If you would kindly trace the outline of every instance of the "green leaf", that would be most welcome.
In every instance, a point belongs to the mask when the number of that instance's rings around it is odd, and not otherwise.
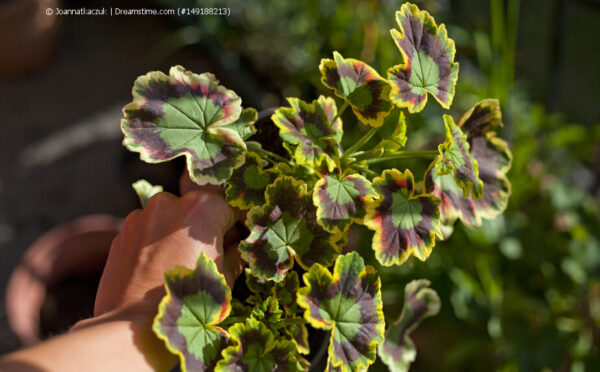
[[[436,292],[429,288],[430,282],[427,280],[414,280],[406,285],[404,306],[400,318],[386,331],[384,344],[380,345],[378,349],[382,360],[392,372],[407,372],[411,363],[416,359],[416,349],[414,344],[409,335],[420,323],[425,318],[436,315],[439,311],[440,307],[440,300]]]
[[[378,127],[382,125],[385,118],[393,108],[389,98],[390,87],[387,81],[378,74],[377,71],[364,62],[352,58],[345,59],[337,52],[333,52],[334,59],[322,59],[319,68],[322,76],[321,80],[324,86],[333,90],[337,96],[343,99],[351,105],[354,112],[360,121],[374,127]]]
[[[259,305],[271,294],[273,283],[265,279],[254,276],[249,268],[245,268],[245,282],[248,288],[252,293],[245,301],[253,305]]]
[[[141,179],[132,184],[132,185],[141,203],[142,207],[144,207],[150,198],[156,194],[163,191],[163,187],[159,185],[154,186],[150,183],[144,179]]]
[[[334,174],[324,177],[319,180],[314,187],[313,202],[317,209],[317,220],[327,231],[334,232],[343,232],[347,230],[353,221],[361,224],[366,212],[366,204],[378,197],[370,182],[364,177],[360,175],[351,175],[343,177]]]
[[[236,130],[226,126],[238,120],[241,112],[241,100],[234,92],[223,87],[213,75],[209,73],[198,75],[186,70],[180,66],[171,67],[169,76],[159,71],[151,72],[138,78],[135,82],[133,90],[133,101],[123,108],[124,117],[121,121],[121,128],[125,136],[123,143],[129,150],[140,153],[141,160],[151,163],[165,162],[179,156],[186,156],[187,166],[191,179],[198,184],[218,184],[228,179],[234,169],[244,163],[245,143]]]
[[[221,357],[221,351],[231,343],[229,334],[217,325],[229,315],[231,308],[231,292],[226,283],[224,276],[218,272],[216,264],[201,251],[196,268],[192,270],[179,266],[165,273],[165,281],[166,295],[160,303],[158,313],[154,320],[153,329],[156,335],[164,341],[169,351],[179,356],[184,371],[205,371],[212,370],[217,362]]]
[[[272,169],[267,170],[263,170],[263,165],[259,155],[249,151],[246,155],[245,163],[240,167],[234,170],[231,176],[227,182],[227,188],[225,192],[227,202],[231,205],[239,208],[243,210],[248,209],[253,206],[264,205],[265,201],[264,193],[268,185],[274,181],[278,174],[278,172]]]
[[[447,37],[447,32],[444,24],[438,27],[433,17],[426,11],[421,11],[415,4],[405,3],[396,14],[396,20],[400,30],[392,29],[391,34],[402,55],[404,63],[391,67],[388,71],[388,77],[392,86],[390,95],[393,103],[402,108],[407,108],[410,113],[420,112],[426,105],[428,92],[445,108],[449,108],[452,102],[458,77],[459,64],[454,62],[455,52],[455,45],[453,40]]]
[[[297,351],[301,354],[309,355],[310,349],[308,338],[308,330],[305,324],[292,324],[284,329],[284,331],[296,347]],[[302,319],[297,317],[291,317],[293,318],[288,318],[293,320],[298,319]]]
[[[471,154],[469,150],[470,147],[466,136],[459,127],[455,125],[452,117],[448,115],[444,115],[444,120],[446,132],[446,141],[438,146],[439,154],[436,166],[436,172],[440,175],[446,174],[453,172],[456,183],[463,191],[463,197],[467,197],[471,193],[474,199],[481,199],[483,196],[483,182],[479,178],[479,166],[477,161]]]
[[[434,195],[414,195],[414,177],[408,169],[403,173],[395,169],[389,169],[374,179],[373,185],[382,198],[369,204],[364,222],[368,228],[375,231],[373,239],[373,247],[376,257],[382,265],[389,266],[396,264],[402,264],[411,254],[422,260],[426,259],[430,254],[435,244],[436,236],[441,238],[440,221],[438,206],[440,201]]]
[[[310,104],[296,98],[288,98],[291,108],[283,107],[276,110],[271,119],[280,130],[280,137],[290,145],[295,145],[294,157],[298,163],[318,169],[324,164],[331,173],[336,165],[333,159],[339,153],[339,144],[342,134],[342,124],[340,118],[330,125],[337,112],[334,99],[321,96]]]
[[[297,311],[296,294],[299,288],[299,280],[297,272],[291,270],[285,277],[282,281],[275,283],[272,287],[272,294],[278,301],[285,311],[286,315],[295,315]]]
[[[363,260],[356,251],[337,258],[333,272],[333,276],[323,265],[315,264],[303,277],[306,287],[301,288],[298,293],[298,304],[305,309],[304,317],[313,327],[327,330],[331,330],[331,335],[328,364],[338,367],[340,371],[365,371],[376,359],[376,347],[383,342],[385,326],[382,305],[380,286],[380,280],[373,267],[364,265]]]
[[[218,362],[215,371],[225,371],[234,372],[241,371],[264,372],[270,372],[303,371],[302,366],[297,357],[294,344],[286,340],[275,340],[274,334],[262,323],[252,318],[248,318],[245,323],[237,323],[230,327],[229,331],[236,344],[225,349],[222,354],[224,358]]]
[[[425,178],[425,189],[440,199],[440,215],[444,224],[452,224],[456,219],[460,219],[468,228],[480,227],[482,218],[490,219],[494,218],[505,210],[511,191],[511,186],[506,175],[511,166],[512,156],[505,141],[497,137],[494,131],[502,126],[500,107],[497,100],[485,100],[478,103],[467,111],[457,123],[466,134],[472,155],[479,163],[479,177],[483,183],[483,199],[473,199],[471,195],[465,197],[451,175],[439,175],[429,169]]]
[[[266,300],[261,303],[256,305],[252,311],[251,317],[264,324],[271,330],[274,332],[280,327],[282,322],[283,312],[279,307],[279,304],[276,298],[270,296]]]
[[[256,110],[252,108],[245,108],[241,113],[239,119],[232,123],[224,125],[223,128],[231,129],[235,131],[243,140],[247,140],[248,138],[256,133],[256,129],[253,124],[256,122],[258,115]]]
[[[266,202],[264,206],[254,207],[250,210],[246,222],[250,230],[250,236],[240,244],[239,248],[243,259],[249,263],[252,274],[261,278],[276,281],[281,281],[288,270],[292,268],[295,258],[302,267],[306,269],[315,263],[330,265],[338,254],[339,250],[336,244],[340,239],[339,234],[332,234],[323,229],[316,220],[316,209],[312,202],[311,195],[307,193],[306,184],[291,177],[281,175],[266,191]]]
[[[395,151],[404,148],[407,141],[406,130],[407,128],[405,116],[401,109],[395,108],[385,120],[383,125],[378,132],[380,139],[380,141],[377,147],[387,151]]]

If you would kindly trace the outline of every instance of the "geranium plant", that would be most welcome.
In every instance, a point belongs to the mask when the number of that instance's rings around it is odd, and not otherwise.
[[[240,96],[225,87],[210,73],[196,74],[176,65],[168,74],[153,71],[135,80],[132,102],[125,107],[121,124],[126,148],[139,153],[142,160],[155,164],[185,155],[190,178],[198,184],[225,184],[226,201],[247,213],[245,224],[250,233],[238,246],[246,263],[246,284],[252,295],[245,299],[232,299],[231,291],[213,262],[201,254],[195,270],[175,268],[165,274],[167,292],[155,318],[154,331],[180,359],[182,371],[232,370],[267,371],[307,370],[309,366],[308,326],[328,332],[327,370],[364,371],[375,361],[377,352],[392,371],[406,371],[417,353],[408,335],[423,318],[435,314],[441,304],[426,280],[416,280],[406,285],[404,311],[399,319],[384,319],[380,280],[375,268],[367,265],[357,252],[342,254],[351,224],[362,224],[374,231],[372,246],[376,259],[383,266],[402,265],[411,255],[426,261],[438,240],[443,240],[443,226],[452,226],[458,218],[468,227],[478,228],[483,218],[493,218],[504,210],[511,190],[506,175],[512,161],[507,144],[494,131],[502,126],[499,103],[492,99],[477,103],[455,122],[451,115],[442,116],[446,139],[435,149],[405,151],[407,129],[414,114],[423,110],[430,95],[446,110],[452,103],[460,65],[454,61],[455,47],[443,24],[438,26],[430,14],[407,2],[396,14],[397,28],[390,30],[403,62],[390,68],[384,77],[366,63],[333,52],[333,59],[323,59],[319,67],[323,84],[333,95],[306,102],[298,98],[288,98],[289,107],[277,108],[266,125],[276,125],[282,142],[280,151],[266,149],[266,143],[249,140],[256,132],[257,110],[242,107]],[[423,176],[408,169],[387,168],[410,158],[429,159],[430,164]],[[356,125],[370,129],[349,148],[342,147],[343,128]],[[143,201],[161,189],[140,181],[135,186]],[[342,120],[342,114],[351,107],[352,119]]]

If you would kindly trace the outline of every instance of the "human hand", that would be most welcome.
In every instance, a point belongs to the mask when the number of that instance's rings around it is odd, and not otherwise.
[[[164,272],[178,265],[193,268],[201,251],[214,260],[220,272],[223,273],[230,287],[241,272],[241,263],[237,249],[235,229],[231,229],[237,220],[236,212],[223,199],[221,188],[214,186],[198,187],[184,174],[179,186],[184,197],[177,197],[168,193],[160,193],[151,198],[143,210],[134,210],[126,219],[121,233],[113,242],[97,294],[94,315],[98,316],[110,312],[127,312],[133,310],[137,316],[151,317],[155,315],[159,301],[164,295]]]

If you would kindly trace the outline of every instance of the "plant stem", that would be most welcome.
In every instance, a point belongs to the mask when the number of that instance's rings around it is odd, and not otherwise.
[[[356,164],[352,164],[351,167],[360,172],[363,172],[368,174],[372,176],[377,176],[379,175],[375,172],[371,170],[366,167],[361,166],[355,163]]]
[[[264,149],[259,146],[258,145],[251,142],[246,142],[247,146],[250,151],[256,152],[265,157],[268,159],[269,157],[278,161],[282,162],[289,163],[289,160],[282,157],[274,153]]]
[[[293,318],[291,319],[286,319],[282,320],[278,327],[279,328],[287,327],[288,326],[298,324],[306,324],[306,320],[303,318]]]
[[[345,101],[341,108],[340,108],[335,116],[330,122],[330,124],[333,124],[343,113],[349,105],[349,102],[347,101]]]
[[[366,159],[365,162],[367,164],[371,164],[391,160],[403,159],[414,158],[435,158],[438,154],[438,150],[425,150],[423,151],[403,151],[394,153],[390,155],[374,158]]]
[[[347,150],[346,151],[342,157],[342,159],[346,159],[351,155],[357,151],[363,146],[376,134],[380,127],[375,127],[371,129],[353,145]]]
[[[319,349],[310,362],[311,366],[315,366],[316,368],[316,363],[323,358],[328,348],[330,341],[331,330],[326,333],[326,337],[323,337],[320,348]],[[312,371],[315,369],[311,369],[308,371]]]

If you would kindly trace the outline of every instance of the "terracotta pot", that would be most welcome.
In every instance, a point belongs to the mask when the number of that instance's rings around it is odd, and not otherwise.
[[[10,326],[24,346],[29,346],[35,344],[41,340],[40,313],[45,301],[49,288],[55,288],[69,278],[90,274],[101,275],[112,240],[119,233],[123,220],[109,215],[89,215],[52,229],[43,235],[28,248],[19,264],[12,273],[8,285],[6,297],[7,315]],[[57,309],[58,312],[70,311],[69,306]],[[78,297],[72,297],[76,301]]]
[[[56,47],[59,23],[59,18],[54,14],[48,15],[50,8],[54,12],[59,5],[59,0],[5,0],[0,2],[0,77],[16,77],[43,65],[50,59]]]

